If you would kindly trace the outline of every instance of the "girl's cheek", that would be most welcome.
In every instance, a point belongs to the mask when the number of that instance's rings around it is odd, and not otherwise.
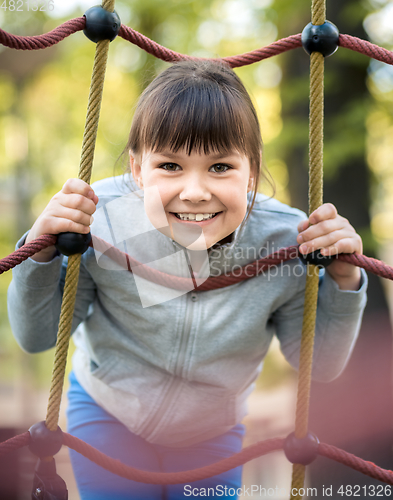
[[[160,192],[157,186],[152,186],[144,189],[144,205],[146,214],[148,218],[154,227],[158,229],[168,226],[168,221],[165,212]]]

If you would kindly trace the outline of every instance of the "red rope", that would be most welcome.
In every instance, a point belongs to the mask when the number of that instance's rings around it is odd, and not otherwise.
[[[173,473],[163,473],[143,471],[124,465],[120,461],[107,456],[98,450],[70,434],[63,433],[63,444],[76,451],[98,465],[115,474],[128,479],[151,484],[175,484],[192,482],[217,475],[271,452],[283,449],[284,438],[274,438],[259,442],[244,449],[239,453],[208,466],[192,470]],[[393,471],[387,470],[336,447],[322,442],[318,449],[318,454],[350,467],[366,475],[393,486]],[[0,443],[0,458],[25,446],[30,443],[30,433],[26,432]]]
[[[85,28],[86,20],[84,16],[67,21],[53,30],[45,34],[33,36],[22,36],[14,35],[0,29],[0,44],[12,48],[20,50],[37,50],[53,46],[72,34]],[[302,46],[301,39],[301,34],[295,34],[277,41],[265,47],[242,54],[221,58],[233,68],[251,64]],[[118,35],[154,56],[168,62],[173,62],[185,59],[192,59],[193,57],[170,50],[129,27],[122,24]],[[339,46],[352,50],[388,64],[393,64],[393,52],[361,39],[349,35],[341,34],[339,38]]]
[[[0,260],[0,274],[13,268],[25,260],[38,252],[43,249],[55,244],[58,236],[52,235],[43,235],[29,243],[24,245],[20,248],[12,253],[8,256]]]
[[[141,277],[160,285],[180,290],[189,290],[192,277],[186,278],[167,274],[154,269],[135,260],[130,256],[96,236],[93,236],[92,243],[94,249],[107,256],[117,263],[121,268],[134,273]],[[279,264],[285,261],[298,257],[298,246],[289,246],[258,260],[245,265],[238,271],[215,277],[210,277],[206,279],[194,278],[198,285],[196,289],[200,291],[204,291],[216,289],[232,285],[253,277],[261,273],[268,267]]]
[[[320,443],[318,450],[319,454],[326,457],[348,466],[366,475],[384,482],[393,486],[393,472],[389,470],[383,469],[371,462],[366,461],[334,446],[323,443]]]
[[[122,268],[160,285],[180,290],[190,290],[190,280],[194,280],[193,276],[186,278],[167,274],[140,263],[127,254],[98,237],[93,235],[92,245],[94,249],[110,258]],[[283,248],[267,256],[243,266],[237,271],[215,277],[210,277],[205,280],[198,277],[194,278],[197,285],[196,290],[203,291],[217,289],[232,285],[261,274],[267,268],[298,257],[298,245]],[[55,244],[57,235],[43,235],[20,248],[6,257],[0,260],[0,274],[14,267],[41,250]],[[337,259],[362,268],[380,277],[393,280],[393,268],[381,261],[363,255],[353,254],[338,254]]]
[[[85,28],[85,17],[80,17],[67,21],[53,30],[45,34],[34,36],[19,36],[8,33],[0,28],[0,43],[5,46],[20,50],[34,50],[43,49],[54,45],[61,41],[72,34]]]
[[[380,277],[388,279],[393,280],[393,268],[382,261],[359,254],[340,254],[337,256],[338,260],[343,261],[362,268]]]
[[[296,34],[274,42],[267,46],[250,52],[238,55],[225,57],[222,59],[225,61],[233,68],[251,64],[277,55],[302,46],[301,39],[301,34]]]
[[[172,288],[188,290],[190,286],[190,278],[186,278],[169,275],[151,268],[135,260],[124,252],[111,245],[97,236],[93,236],[92,245],[94,249],[107,256],[117,263],[122,268],[158,284]],[[232,285],[261,274],[268,267],[277,265],[288,260],[294,259],[299,256],[298,246],[294,245],[279,250],[265,257],[245,265],[238,271],[215,277],[209,277],[199,285],[196,289],[200,291],[204,291],[216,289]],[[367,271],[384,278],[393,280],[393,267],[390,266],[379,260],[362,255],[354,254],[338,254],[337,259],[365,269]],[[203,281],[197,277],[196,283]]]
[[[136,481],[152,484],[173,484],[193,482],[198,480],[217,475],[243,464],[253,459],[271,452],[283,448],[284,439],[280,438],[269,439],[247,447],[240,452],[232,456],[210,465],[193,470],[171,473],[152,472],[136,469],[132,467],[124,465],[120,461],[107,456],[98,450],[77,438],[66,433],[63,433],[63,443],[95,463],[109,471],[122,477]]]
[[[67,21],[50,32],[45,34],[33,36],[22,36],[14,35],[0,29],[0,44],[12,48],[20,50],[37,50],[46,48],[54,45],[72,34],[85,28],[85,16]],[[275,42],[266,47],[249,52],[244,54],[223,58],[232,67],[237,67],[253,63],[301,46],[301,35],[297,34]],[[118,35],[138,46],[147,52],[165,61],[172,62],[178,61],[182,59],[192,59],[192,57],[187,55],[181,54],[166,48],[129,27],[122,25]]]
[[[348,35],[343,34],[339,36],[339,46],[345,48],[355,51],[385,63],[392,65],[393,63],[393,52],[374,44],[356,37]]]
[[[297,34],[277,41],[263,48],[239,55],[231,56],[220,59],[225,61],[232,67],[238,67],[254,63],[261,60],[268,58],[301,46],[301,35]],[[118,35],[136,45],[150,54],[162,60],[169,62],[173,62],[185,59],[194,59],[190,56],[170,50],[129,27],[122,25]]]
[[[9,453],[25,446],[29,444],[30,440],[30,434],[28,431],[24,433],[16,436],[5,441],[0,444],[0,457],[1,457]]]

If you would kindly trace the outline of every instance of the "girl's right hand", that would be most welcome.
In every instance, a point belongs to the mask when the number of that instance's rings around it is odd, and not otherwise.
[[[26,239],[26,244],[44,234],[57,234],[63,232],[72,232],[86,234],[90,231],[90,225],[93,221],[92,215],[95,211],[98,198],[95,194],[90,185],[80,179],[68,179],[60,191],[54,195],[42,213],[37,219],[30,231]],[[53,245],[32,256],[32,259],[41,262],[48,262],[55,256],[56,250]]]

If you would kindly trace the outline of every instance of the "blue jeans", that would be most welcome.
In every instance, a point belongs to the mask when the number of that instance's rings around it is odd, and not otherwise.
[[[152,444],[131,432],[119,421],[103,409],[85,392],[76,379],[75,375],[71,373],[68,395],[69,403],[67,411],[68,432],[93,446],[108,455],[130,466],[144,470],[160,472],[176,472],[198,468],[218,461],[240,451],[245,430],[243,425],[239,424],[223,435],[185,448],[173,448]],[[141,483],[122,478],[107,471],[70,449],[71,462],[79,491],[82,500],[175,500],[205,496],[238,499],[236,492],[241,486],[242,466],[238,467],[217,476],[187,484],[163,485],[156,485]]]

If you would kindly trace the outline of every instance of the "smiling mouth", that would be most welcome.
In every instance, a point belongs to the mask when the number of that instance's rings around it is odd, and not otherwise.
[[[181,220],[185,221],[200,222],[212,219],[222,212],[212,213],[175,213],[171,212],[175,217]]]

